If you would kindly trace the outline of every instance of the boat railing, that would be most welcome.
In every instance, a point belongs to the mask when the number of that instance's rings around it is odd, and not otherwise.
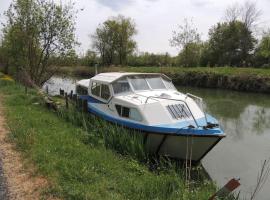
[[[153,99],[164,99],[174,101],[179,101],[185,104],[185,105],[189,111],[195,124],[196,124],[197,128],[200,127],[190,108],[187,103],[186,100],[175,99],[163,97],[152,96],[148,96],[146,99],[145,104],[147,103],[150,98]]]
[[[199,105],[197,102],[198,105],[201,109],[204,115],[204,117],[207,125],[207,119],[206,114],[203,107],[204,103],[203,102],[203,98],[197,96],[190,93],[186,93],[185,101],[187,98],[188,97],[190,97],[195,100],[195,103],[197,99],[199,101]]]

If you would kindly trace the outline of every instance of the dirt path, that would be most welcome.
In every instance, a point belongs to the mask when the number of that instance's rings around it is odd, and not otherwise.
[[[0,199],[3,200],[7,200],[8,198],[8,194],[6,181],[3,173],[2,163],[1,154],[0,156]]]
[[[0,200],[35,200],[40,199],[40,195],[42,191],[46,186],[47,182],[44,178],[33,176],[27,166],[27,172],[25,168],[24,169],[23,161],[20,154],[14,149],[14,145],[9,142],[8,137],[8,130],[4,116],[4,109],[1,103],[3,99],[0,95]]]

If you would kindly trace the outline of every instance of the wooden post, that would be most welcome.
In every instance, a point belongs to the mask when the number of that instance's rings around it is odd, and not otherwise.
[[[64,89],[63,91],[60,87],[60,91],[59,91],[61,96],[64,96]]]
[[[84,112],[88,112],[88,103],[87,99],[83,99],[83,103],[82,110]]]
[[[70,95],[70,99],[72,99],[73,95],[73,90],[71,90]]]
[[[65,93],[65,98],[66,106],[67,110],[69,106],[68,103],[68,95],[69,94]]]
[[[46,89],[46,94],[49,94],[49,88],[47,84]]]

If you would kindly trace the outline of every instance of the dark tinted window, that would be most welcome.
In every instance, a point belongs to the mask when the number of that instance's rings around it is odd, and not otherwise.
[[[122,107],[122,117],[130,118],[129,117],[130,109],[126,107]]]
[[[121,112],[122,106],[118,105],[115,105],[117,111],[119,116],[121,116]]]

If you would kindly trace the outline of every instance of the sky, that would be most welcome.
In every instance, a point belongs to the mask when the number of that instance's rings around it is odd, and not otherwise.
[[[110,17],[119,15],[120,14],[133,19],[136,25],[138,33],[134,38],[137,42],[137,51],[142,52],[146,51],[156,53],[163,53],[167,52],[175,56],[179,50],[170,46],[169,40],[172,36],[172,31],[178,29],[178,25],[183,23],[184,18],[193,19],[194,24],[202,35],[202,39],[205,40],[208,38],[208,30],[215,24],[223,19],[225,8],[237,2],[240,4],[246,0],[230,1],[232,0],[74,0],[76,3],[76,7],[79,11],[76,21],[76,35],[77,39],[81,44],[77,49],[77,53],[82,53],[91,48],[91,42],[90,35],[94,33],[97,26]],[[270,6],[270,0],[256,0],[257,6],[262,12],[259,25],[261,27],[270,28],[270,14],[269,10]],[[0,13],[7,9],[11,1],[12,0],[0,0]],[[3,21],[3,15],[0,15],[0,21]],[[67,0],[62,0],[62,2],[69,1]]]

